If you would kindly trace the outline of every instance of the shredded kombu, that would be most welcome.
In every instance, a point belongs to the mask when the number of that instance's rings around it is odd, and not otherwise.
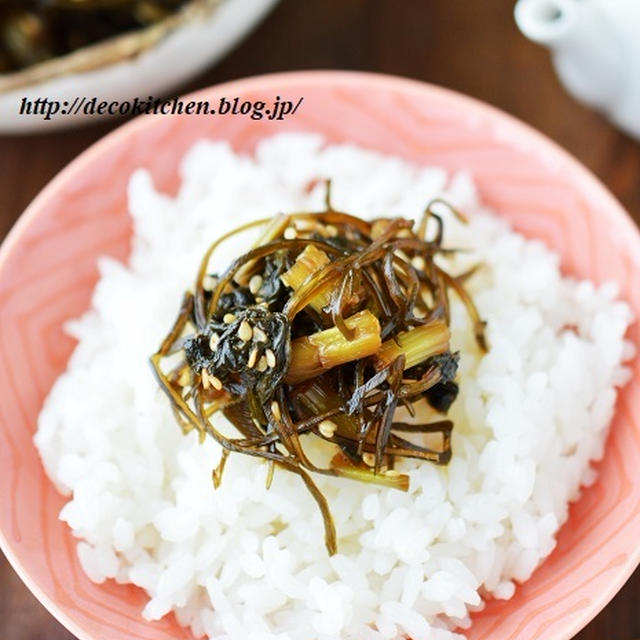
[[[327,501],[314,482],[311,474],[333,475],[407,491],[410,478],[395,468],[397,460],[412,458],[443,465],[451,459],[451,421],[443,417],[457,397],[458,355],[449,349],[449,292],[459,295],[469,313],[479,348],[485,351],[484,325],[463,285],[469,273],[454,277],[438,265],[436,258],[454,251],[443,247],[443,222],[436,207],[446,207],[463,220],[462,215],[440,199],[429,203],[419,224],[396,216],[367,221],[332,208],[328,186],[325,212],[280,215],[245,225],[214,242],[202,259],[193,292],[187,292],[174,325],[151,361],[160,384],[171,401],[175,416],[185,433],[195,429],[202,439],[211,435],[223,448],[222,459],[213,473],[214,486],[219,486],[229,452],[250,455],[268,462],[267,486],[276,467],[298,474],[322,511],[328,553],[337,552],[336,532]],[[229,237],[261,227],[258,241],[220,274],[211,273],[210,264],[216,248]],[[216,422],[220,413],[237,429],[231,436]],[[324,440],[325,464],[317,462],[318,439]]]

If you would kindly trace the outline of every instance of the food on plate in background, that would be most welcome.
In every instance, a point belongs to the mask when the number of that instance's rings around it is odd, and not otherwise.
[[[27,67],[112,37],[157,23],[186,4],[187,0],[0,0],[0,72],[9,72]]]

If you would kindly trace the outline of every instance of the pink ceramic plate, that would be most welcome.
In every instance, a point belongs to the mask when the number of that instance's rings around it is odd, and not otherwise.
[[[0,544],[21,577],[50,611],[81,639],[162,640],[191,637],[171,617],[151,625],[139,616],[146,597],[136,588],[107,583],[100,586],[91,583],[79,567],[72,535],[56,517],[63,503],[44,473],[32,441],[39,409],[55,378],[63,371],[75,343],[62,332],[62,323],[86,310],[97,277],[96,258],[104,252],[125,260],[129,251],[130,225],[126,205],[126,184],[133,169],[147,167],[159,188],[174,193],[178,185],[178,162],[188,146],[201,137],[226,139],[237,149],[250,152],[260,138],[285,130],[319,130],[332,142],[350,141],[416,162],[472,171],[484,201],[529,236],[539,237],[562,254],[564,270],[599,282],[614,278],[640,318],[640,288],[633,286],[640,274],[640,237],[633,223],[607,191],[583,167],[547,139],[503,113],[468,98],[417,82],[365,74],[323,72],[276,75],[245,80],[205,90],[194,97],[216,101],[220,96],[272,100],[275,96],[304,102],[295,115],[280,122],[236,116],[147,116],[125,125],[81,155],[38,196],[4,243],[0,256],[0,343],[0,430],[3,444],[0,450]],[[568,639],[581,628],[611,599],[640,561],[640,360],[633,363],[634,377],[620,397],[599,479],[573,508],[553,554],[509,602],[492,602],[475,620],[468,637],[474,639]],[[631,338],[638,343],[638,327],[634,326]]]

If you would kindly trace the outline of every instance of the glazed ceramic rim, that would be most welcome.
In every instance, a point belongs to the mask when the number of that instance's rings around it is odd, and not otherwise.
[[[538,153],[556,158],[594,199],[598,198],[606,202],[611,216],[618,219],[632,239],[638,255],[640,255],[640,232],[630,216],[618,201],[596,176],[558,144],[526,123],[493,106],[455,91],[420,81],[377,73],[351,71],[316,70],[287,72],[254,76],[212,86],[184,96],[185,100],[204,100],[212,94],[224,93],[241,95],[248,92],[284,91],[301,85],[333,88],[346,85],[405,93],[427,100],[434,97],[485,117],[489,121],[516,130],[521,138],[527,141],[527,154]],[[16,222],[0,247],[0,273],[12,249],[19,242],[31,223],[45,209],[50,196],[61,185],[67,183],[84,171],[85,167],[106,151],[118,146],[131,135],[153,127],[154,119],[171,116],[143,115],[118,127],[94,143],[62,169],[39,193]],[[587,607],[563,627],[557,640],[568,640],[585,627],[610,601],[618,592],[640,563],[640,544],[629,550],[625,563],[621,564],[608,590],[595,594]],[[80,640],[96,640],[74,622],[29,576],[1,529],[0,547],[16,572],[29,589],[53,616]]]

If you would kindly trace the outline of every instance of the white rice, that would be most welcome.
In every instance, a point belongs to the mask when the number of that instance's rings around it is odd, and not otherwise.
[[[633,354],[633,346],[623,338],[632,316],[627,305],[616,300],[616,284],[598,286],[561,277],[558,257],[539,242],[524,239],[480,206],[469,175],[448,176],[442,168],[422,168],[349,145],[325,147],[317,135],[284,135],[261,142],[254,158],[235,154],[226,143],[202,141],[183,159],[181,193],[174,199],[156,192],[147,171],[133,174],[128,195],[135,228],[134,249],[127,266],[105,257],[91,310],[68,327],[80,343],[41,411],[36,441],[49,476],[70,499],[59,515],[80,539],[77,552],[85,572],[97,583],[109,578],[143,587],[151,598],[141,615],[155,620],[171,612],[198,637],[240,640],[383,640],[409,635],[415,640],[451,640],[470,624],[469,613],[483,607],[483,598],[511,598],[517,582],[523,582],[554,547],[556,530],[566,521],[568,504],[595,476],[589,462],[601,458],[617,391],[630,375],[621,363]],[[453,346],[461,351],[461,394],[449,413],[454,421],[453,458],[445,469],[426,463],[401,463],[412,479],[409,493],[328,477],[314,478],[330,503],[339,538],[339,553],[330,559],[324,546],[321,516],[307,491],[295,475],[277,470],[271,490],[265,490],[265,465],[247,456],[231,455],[221,488],[214,492],[210,475],[221,454],[217,443],[183,436],[147,364],[173,321],[183,292],[190,287],[201,255],[213,238],[245,221],[283,211],[323,209],[324,187],[304,190],[311,179],[332,177],[334,205],[354,214],[419,216],[428,200],[440,195],[472,216],[466,227],[446,215],[445,246],[470,248],[449,267],[458,271],[480,261],[484,266],[467,284],[488,326],[489,353],[482,358],[475,346],[465,310],[454,300],[452,312]],[[243,245],[221,249],[221,268]]]

